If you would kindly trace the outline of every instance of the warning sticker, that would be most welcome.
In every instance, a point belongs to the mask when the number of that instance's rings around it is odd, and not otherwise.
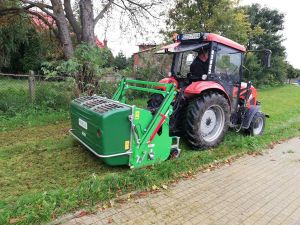
[[[130,142],[129,141],[125,141],[125,150],[129,150],[130,146]]]
[[[135,120],[139,120],[140,116],[140,111],[135,111]]]

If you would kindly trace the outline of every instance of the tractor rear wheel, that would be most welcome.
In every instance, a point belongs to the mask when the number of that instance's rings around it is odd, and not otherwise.
[[[252,136],[258,136],[263,134],[265,126],[265,115],[259,112],[257,112],[254,116],[252,120],[249,128],[248,131]]]
[[[208,93],[193,101],[189,105],[187,111],[186,117],[185,130],[188,142],[194,147],[198,149],[205,148],[209,148],[217,146],[223,139],[225,134],[228,129],[229,123],[230,111],[228,101],[221,95],[217,93]]]

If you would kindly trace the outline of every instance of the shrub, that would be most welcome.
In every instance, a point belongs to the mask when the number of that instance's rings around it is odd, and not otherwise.
[[[106,48],[101,49],[97,47],[86,44],[81,44],[76,47],[75,52],[73,58],[67,61],[62,61],[44,62],[42,66],[42,70],[44,74],[48,77],[63,76],[67,76],[75,78],[78,90],[82,93],[90,95],[94,93],[97,88],[98,79],[103,73],[103,68],[106,68],[111,60],[112,55],[110,51]]]
[[[111,98],[112,98],[112,97],[116,91],[118,87],[118,82],[102,81],[100,81],[98,85],[98,89],[96,90],[96,94],[97,94],[104,97]]]

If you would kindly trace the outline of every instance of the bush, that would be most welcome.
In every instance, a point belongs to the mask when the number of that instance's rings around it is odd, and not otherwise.
[[[287,64],[285,63],[281,57],[276,56],[272,57],[271,64],[271,68],[266,69],[263,66],[258,55],[257,55],[249,53],[248,54],[246,58],[245,67],[248,68],[244,70],[244,78],[243,76],[244,81],[252,81],[253,85],[257,87],[273,86],[282,85],[286,79]]]
[[[115,58],[113,62],[113,66],[117,69],[120,70],[124,70],[122,69],[128,68],[130,62],[129,61],[128,59],[127,61],[125,54],[124,56],[123,52],[119,52],[117,56]]]
[[[47,30],[41,30],[37,31],[35,26],[33,26],[31,17],[24,13],[16,15],[10,15],[1,17],[0,36],[0,44],[1,48],[0,55],[0,70],[11,73],[26,73],[30,70],[39,71],[41,66],[41,61],[51,58],[61,56],[61,51],[57,41],[53,39],[52,33]],[[15,1],[5,1],[8,2],[17,2]]]
[[[112,97],[116,91],[118,87],[118,82],[101,81],[98,84],[98,89],[96,90],[96,94],[101,96],[103,97],[112,98]]]
[[[76,82],[78,90],[82,93],[90,95],[96,91],[97,87],[98,79],[103,73],[104,68],[107,68],[111,61],[112,61],[111,57],[113,57],[109,49],[105,48],[101,49],[97,47],[86,44],[81,44],[76,47],[73,58],[66,61],[62,61],[44,62],[42,66],[42,70],[44,74],[48,77],[62,76],[66,76],[73,77]]]
[[[69,107],[70,101],[74,98],[76,94],[74,91],[75,87],[75,83],[74,79],[70,78],[65,81],[57,82],[50,82],[44,81],[37,85],[36,90],[36,95],[35,104],[46,107],[46,108],[59,109],[66,109]]]

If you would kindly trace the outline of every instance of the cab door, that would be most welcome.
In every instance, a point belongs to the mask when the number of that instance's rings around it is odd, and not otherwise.
[[[231,103],[231,107],[232,113],[235,109],[238,101],[238,97],[237,95],[241,80],[240,81],[240,76],[242,61],[243,54],[239,51],[221,44],[214,44],[214,61],[210,75],[210,79],[216,81],[222,85],[226,91],[230,99]]]

